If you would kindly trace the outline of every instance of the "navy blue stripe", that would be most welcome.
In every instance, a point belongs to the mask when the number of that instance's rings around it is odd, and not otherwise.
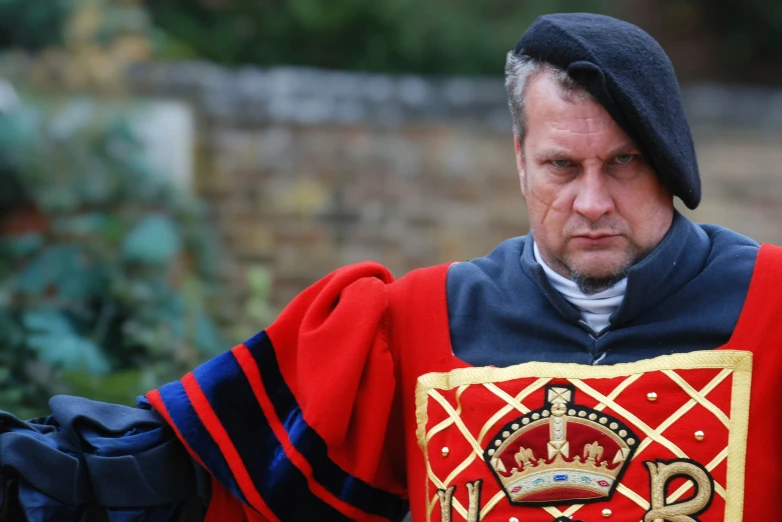
[[[408,503],[400,497],[384,490],[377,488],[346,472],[329,458],[325,441],[304,420],[301,410],[290,389],[282,377],[271,340],[265,332],[260,332],[245,343],[258,365],[262,380],[280,421],[286,428],[293,444],[300,453],[305,456],[312,466],[314,478],[327,490],[342,500],[366,512],[394,520],[400,519],[407,513]]]
[[[193,373],[239,453],[257,489],[268,506],[281,520],[343,521],[348,522],[352,519],[347,517],[311,492],[305,476],[288,458],[281,444],[271,428],[254,394],[250,384],[232,353],[228,352],[218,357],[209,363],[196,369]]]
[[[198,456],[211,473],[233,494],[243,502],[247,503],[224,457],[192,406],[181,382],[177,381],[165,385],[158,390],[172,420],[188,445]]]

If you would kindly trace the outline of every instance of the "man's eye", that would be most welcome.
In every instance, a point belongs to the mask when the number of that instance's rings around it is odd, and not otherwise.
[[[634,160],[635,156],[634,154],[622,154],[615,157],[615,162],[618,164],[628,164],[632,162]]]
[[[569,160],[565,160],[562,159],[558,160],[552,160],[551,163],[554,167],[559,168],[566,168],[571,166],[572,164]]]

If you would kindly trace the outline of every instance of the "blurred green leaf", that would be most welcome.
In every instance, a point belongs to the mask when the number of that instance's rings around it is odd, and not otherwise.
[[[93,374],[103,374],[109,371],[110,367],[108,362],[97,345],[90,340],[79,335],[65,314],[55,309],[42,309],[25,313],[23,317],[23,324],[30,332],[27,341],[27,345],[36,352],[38,359],[56,368],[71,369],[85,368]]]
[[[131,406],[135,404],[135,397],[143,395],[158,384],[153,376],[147,370],[133,369],[113,373],[106,375],[96,375],[82,371],[65,371],[61,373],[62,380],[70,386],[73,394],[86,397],[105,402],[123,404]]]
[[[48,287],[61,278],[63,271],[63,265],[67,263],[67,259],[73,252],[66,247],[58,245],[52,247],[48,247],[32,260],[18,275],[16,279],[16,288],[19,293],[34,296],[42,296]]]
[[[160,214],[147,216],[132,229],[125,240],[122,249],[122,253],[125,261],[158,265],[164,265],[172,261],[182,248],[181,239],[176,226],[169,217]]]
[[[0,366],[0,385],[4,384],[5,382],[9,380],[11,376],[11,372],[10,368],[6,367]]]
[[[54,231],[59,234],[79,236],[88,236],[101,233],[107,225],[109,218],[104,214],[95,212],[57,218],[53,225]]]
[[[44,239],[41,234],[33,233],[27,233],[2,239],[9,253],[15,258],[21,258],[31,255],[44,245]]]
[[[4,308],[0,308],[0,347],[5,348],[5,351],[0,351],[0,363],[7,361],[13,353],[18,353],[18,349],[24,342],[26,332]],[[1,363],[0,367],[3,367]]]
[[[84,299],[99,288],[103,283],[102,273],[90,265],[83,254],[76,245],[66,245],[47,246],[23,268],[16,279],[16,288],[19,293],[34,296],[43,296],[45,292],[50,291],[56,292],[59,296],[65,299]]]
[[[24,390],[19,387],[11,387],[0,390],[0,409],[6,409],[4,410],[12,409],[19,411],[17,406],[24,394]]]
[[[225,350],[225,344],[213,320],[208,316],[204,314],[198,314],[195,321],[195,339],[197,349],[204,355],[208,357],[212,357],[220,353]]]
[[[247,282],[253,296],[253,297],[268,298],[271,287],[271,274],[265,267],[256,265],[248,269],[247,278]]]
[[[101,352],[100,348],[92,341],[74,334],[61,334],[50,332],[38,334],[31,334],[28,339],[28,345],[36,352],[38,359],[56,368],[69,369],[80,369],[84,368],[92,374],[100,375],[109,372],[110,368],[109,362]]]
[[[72,0],[1,0],[0,5],[0,46],[17,45],[34,50],[40,49],[62,41],[62,28],[72,4]]]
[[[7,168],[19,168],[28,164],[32,150],[38,142],[37,130],[40,123],[40,115],[34,110],[24,107],[17,107],[8,112],[0,114],[0,146],[4,150],[0,158],[0,167]]]
[[[43,334],[68,336],[73,334],[72,325],[66,316],[58,310],[49,308],[50,309],[40,309],[29,311],[23,314],[22,322],[25,328],[35,334]]]

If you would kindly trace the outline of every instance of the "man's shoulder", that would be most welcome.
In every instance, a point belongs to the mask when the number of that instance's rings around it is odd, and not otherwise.
[[[723,226],[714,224],[700,224],[698,225],[709,237],[714,247],[722,249],[739,248],[759,248],[760,244],[755,240],[750,237]]]
[[[754,266],[760,245],[757,241],[747,236],[723,226],[711,224],[702,224],[697,226],[705,232],[709,239],[710,248],[706,266],[713,268],[721,268],[734,271],[743,268],[751,270]]]
[[[448,280],[461,281],[468,279],[482,278],[497,279],[506,275],[509,267],[518,267],[525,248],[527,244],[527,235],[506,239],[485,256],[452,264],[448,274]]]
[[[452,314],[457,315],[467,310],[482,306],[496,307],[502,304],[516,303],[512,306],[520,306],[525,299],[519,300],[520,296],[532,296],[535,284],[522,267],[531,244],[529,236],[519,236],[502,242],[486,256],[453,264],[448,271],[446,283],[449,309]]]

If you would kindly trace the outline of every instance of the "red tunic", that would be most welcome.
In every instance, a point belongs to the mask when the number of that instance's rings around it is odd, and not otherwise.
[[[453,356],[449,342],[445,295],[445,269],[433,277],[433,269],[413,273],[390,287],[391,343],[400,362],[406,434],[410,502],[414,520],[491,520],[550,521],[562,516],[588,521],[601,519],[642,520],[651,508],[651,464],[677,465],[695,477],[674,479],[663,488],[664,501],[658,500],[654,520],[691,520],[674,516],[691,516],[703,521],[764,519],[778,512],[775,502],[782,480],[782,459],[776,451],[776,429],[782,422],[777,382],[782,371],[782,247],[761,247],[747,299],[731,340],[716,351],[677,354],[633,363],[602,367],[548,363],[529,363],[507,368],[473,368]],[[471,515],[468,485],[481,481],[477,515]],[[450,486],[455,486],[449,508],[442,510]],[[553,413],[558,401],[567,410],[557,418]],[[707,499],[694,497],[698,489],[709,494]],[[564,436],[556,441],[556,422]],[[558,397],[555,390],[565,391],[566,398]]]
[[[782,463],[773,437],[782,417],[775,386],[782,364],[782,329],[778,328],[782,302],[782,247],[762,246],[744,308],[730,342],[716,350],[682,353],[626,364],[598,366],[552,363],[527,363],[505,368],[474,368],[452,355],[446,303],[446,265],[415,271],[396,282],[382,266],[368,262],[338,270],[303,292],[266,331],[187,375],[182,380],[150,393],[149,400],[169,421],[190,451],[216,478],[209,520],[394,520],[400,501],[408,498],[414,521],[550,521],[563,517],[579,520],[710,521],[770,518],[775,512],[773,503],[782,481]]]

